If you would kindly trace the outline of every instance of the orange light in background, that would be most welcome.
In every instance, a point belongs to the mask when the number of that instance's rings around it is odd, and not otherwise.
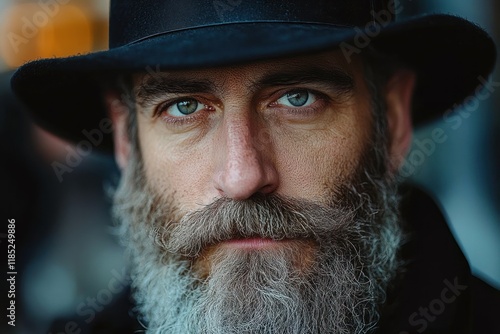
[[[85,10],[77,6],[68,4],[55,6],[49,10],[36,3],[12,5],[4,14],[2,20],[0,50],[1,55],[7,65],[12,68],[17,67],[30,60],[49,57],[62,57],[82,53],[89,53],[93,48],[92,19]]]
[[[91,51],[93,43],[92,27],[89,19],[81,9],[75,6],[63,6],[57,20],[52,21],[43,29],[41,29],[39,37],[37,41],[38,46],[39,56],[43,58],[56,56],[57,57],[63,57],[73,55],[79,53],[87,53]]]

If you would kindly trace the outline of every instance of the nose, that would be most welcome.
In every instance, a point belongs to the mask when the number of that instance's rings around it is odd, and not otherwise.
[[[249,118],[241,116],[225,120],[221,128],[222,137],[220,141],[220,157],[219,166],[215,174],[215,185],[218,191],[222,196],[236,200],[244,200],[256,193],[262,193],[266,194],[274,192],[278,186],[279,181],[277,172],[273,161],[272,146],[269,140],[263,140],[270,136],[258,136],[264,130]]]

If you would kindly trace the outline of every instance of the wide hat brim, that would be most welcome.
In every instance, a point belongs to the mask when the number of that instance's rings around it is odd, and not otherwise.
[[[85,134],[94,129],[99,130],[103,120],[107,117],[100,81],[105,77],[125,72],[194,69],[246,63],[261,60],[324,51],[336,48],[344,42],[361,51],[366,45],[366,39],[359,39],[360,29],[344,28],[323,24],[315,24],[272,22],[244,22],[209,26],[177,31],[151,37],[135,43],[100,52],[65,58],[42,59],[28,63],[19,68],[12,78],[12,89],[32,114],[36,123],[50,132],[76,143],[89,140]],[[384,53],[396,56],[417,72],[418,80],[414,99],[418,106],[413,115],[414,124],[419,125],[435,118],[465,99],[487,78],[493,69],[496,57],[496,51],[494,43],[487,33],[477,26],[462,18],[446,15],[430,15],[417,17],[388,24],[377,34],[369,38],[369,43]],[[110,134],[104,134],[104,139],[98,148],[105,151],[112,151],[112,140]]]

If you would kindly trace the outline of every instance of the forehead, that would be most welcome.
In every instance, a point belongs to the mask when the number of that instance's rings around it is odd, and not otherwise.
[[[149,70],[148,72],[138,73],[134,75],[134,82],[137,86],[152,83],[158,79],[207,79],[212,82],[219,82],[223,83],[231,79],[237,83],[249,82],[256,81],[262,77],[274,73],[278,74],[282,73],[284,74],[296,71],[302,72],[313,71],[322,71],[326,74],[333,70],[340,71],[352,77],[355,81],[362,78],[362,64],[361,57],[352,57],[349,62],[339,50],[334,50],[304,55],[280,58],[258,61],[252,63],[194,70],[179,70],[171,71]]]

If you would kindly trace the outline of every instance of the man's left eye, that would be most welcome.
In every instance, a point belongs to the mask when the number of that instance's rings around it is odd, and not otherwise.
[[[285,94],[276,101],[277,103],[285,106],[294,107],[302,107],[307,106],[315,102],[316,98],[314,94],[307,90],[303,89],[297,90],[290,91]]]

